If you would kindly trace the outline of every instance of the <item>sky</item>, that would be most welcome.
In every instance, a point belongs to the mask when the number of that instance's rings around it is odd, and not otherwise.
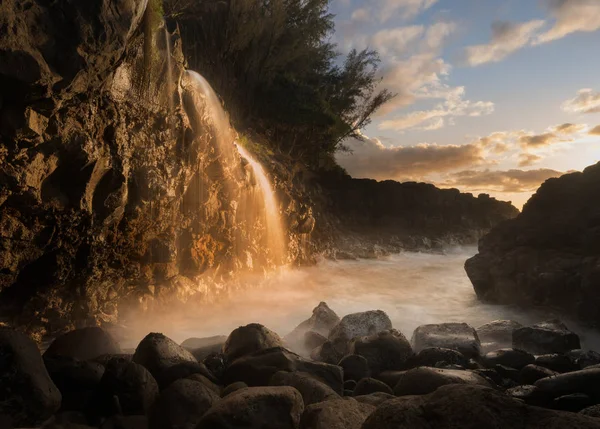
[[[337,155],[338,162],[354,177],[429,182],[443,188],[455,188],[475,194],[486,193],[520,208],[545,179],[582,169],[600,160],[600,0],[332,0],[331,11],[335,16],[336,30],[332,37],[340,52],[368,48],[378,51],[381,61],[378,73],[380,85],[396,94],[395,98],[380,110],[365,129],[361,140],[353,139],[346,142],[351,152]]]

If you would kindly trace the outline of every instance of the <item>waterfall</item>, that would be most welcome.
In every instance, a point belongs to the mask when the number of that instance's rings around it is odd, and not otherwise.
[[[182,85],[192,98],[197,122],[204,124],[208,122],[211,126],[216,150],[219,155],[220,164],[223,169],[222,185],[226,188],[229,194],[237,196],[237,201],[229,201],[235,209],[235,216],[238,223],[238,236],[235,243],[234,254],[241,260],[247,260],[250,253],[263,254],[259,259],[270,265],[281,265],[287,262],[287,245],[278,203],[270,180],[261,164],[244,148],[236,143],[236,133],[232,126],[219,98],[205,78],[196,72],[187,70],[184,75],[185,81]],[[245,264],[257,268],[255,262]]]

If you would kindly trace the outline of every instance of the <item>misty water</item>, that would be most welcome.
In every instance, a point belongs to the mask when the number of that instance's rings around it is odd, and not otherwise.
[[[190,304],[167,311],[138,317],[135,323],[129,326],[135,333],[126,344],[133,348],[148,331],[161,332],[179,342],[191,337],[226,335],[239,326],[254,322],[263,324],[281,335],[285,335],[301,322],[310,316],[313,308],[321,301],[325,301],[340,317],[350,313],[375,309],[384,310],[390,317],[394,327],[410,338],[415,328],[421,324],[451,322],[465,322],[475,327],[496,319],[513,319],[525,325],[560,316],[568,327],[580,335],[583,347],[600,350],[600,334],[594,330],[583,327],[549,309],[521,309],[517,307],[485,304],[478,301],[463,267],[465,260],[476,253],[475,247],[446,249],[443,254],[421,253],[402,253],[374,260],[336,261],[323,261],[311,267],[289,269],[260,279],[248,280],[247,288],[233,293],[231,297],[217,304],[205,305]]]

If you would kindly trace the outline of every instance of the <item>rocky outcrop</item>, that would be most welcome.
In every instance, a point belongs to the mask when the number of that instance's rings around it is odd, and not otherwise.
[[[600,324],[600,294],[597,286],[600,281],[600,208],[598,197],[600,193],[600,163],[587,168],[582,172],[568,174],[558,178],[547,180],[527,203],[519,216],[514,219],[500,224],[479,241],[479,254],[466,261],[465,268],[479,298],[487,302],[536,306],[552,306],[570,314],[574,317],[595,324]]]

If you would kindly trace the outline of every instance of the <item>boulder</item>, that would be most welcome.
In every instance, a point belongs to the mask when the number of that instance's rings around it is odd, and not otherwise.
[[[458,365],[466,369],[469,365],[469,361],[466,357],[456,350],[436,347],[422,349],[408,362],[408,366],[411,368],[422,366],[426,366],[435,367],[439,363]]]
[[[564,373],[574,371],[581,369],[574,359],[569,356],[562,354],[546,354],[536,356],[535,360],[535,364],[538,366],[544,367],[549,369],[560,373]]]
[[[491,348],[497,349],[502,348],[512,347],[512,335],[514,330],[522,327],[521,323],[511,320],[496,320],[478,327],[476,330],[485,352],[491,351]]]
[[[382,392],[376,392],[366,395],[353,396],[355,397],[353,398],[359,402],[369,404],[377,407],[384,402],[390,399],[395,398],[395,396],[391,394]]]
[[[405,369],[409,360],[413,355],[411,345],[401,332],[393,329],[388,331],[383,331],[369,336],[356,338],[350,342],[349,353],[361,356],[367,360],[370,372],[374,374],[389,370],[400,370]]]
[[[349,353],[349,347],[350,343],[354,338],[372,335],[384,331],[393,329],[391,321],[386,313],[380,310],[375,310],[351,314],[344,316],[341,320],[331,331],[328,338],[336,352],[343,356]]]
[[[230,384],[223,389],[221,393],[221,397],[223,398],[232,393],[242,389],[248,388],[248,384],[241,382],[235,382],[231,384]]]
[[[303,346],[305,351],[311,351],[327,342],[327,338],[321,334],[313,331],[309,331],[305,333],[304,338]]]
[[[485,355],[483,359],[485,363],[488,367],[493,367],[496,365],[500,365],[520,370],[526,366],[534,363],[536,359],[533,355],[522,350],[507,348],[489,352]]]
[[[428,367],[422,367],[408,370],[399,380],[394,389],[395,396],[416,395],[422,395],[430,393],[442,386],[450,384],[460,384],[477,385],[491,387],[490,383],[483,377],[470,371],[441,369]]]
[[[212,390],[216,393],[220,395],[222,389],[216,384],[212,381],[203,375],[201,374],[196,373],[185,377],[187,379],[199,382],[203,384],[207,387]]]
[[[35,343],[24,334],[8,328],[0,328],[0,422],[4,421],[8,427],[29,427],[42,423],[57,411],[61,404],[61,393],[50,378],[39,351]]]
[[[304,406],[301,394],[294,388],[286,386],[279,387],[251,387],[233,392],[214,405],[202,418],[195,429],[231,429],[243,427],[249,429],[298,429]]]
[[[379,380],[372,378],[363,378],[358,382],[356,386],[353,390],[353,395],[356,396],[368,395],[372,393],[383,392],[381,393],[393,394],[392,388],[385,383]]]
[[[541,366],[530,364],[521,369],[520,373],[519,380],[522,384],[532,385],[537,381],[543,378],[554,376],[560,374],[557,372]]]
[[[552,398],[545,394],[541,391],[536,386],[532,385],[522,385],[507,389],[505,393],[513,398],[518,399],[529,405],[536,406],[547,407],[551,406],[552,402]]]
[[[365,357],[354,354],[349,355],[341,359],[338,365],[343,368],[344,380],[352,380],[357,381],[370,375],[369,366],[367,359]]]
[[[567,353],[567,355],[580,369],[584,369],[590,366],[600,364],[600,353],[590,350],[575,349]]]
[[[179,379],[186,378],[193,374],[198,374],[203,376],[213,382],[217,382],[215,378],[206,367],[203,363],[197,362],[182,362],[169,367],[157,373],[156,380],[158,383],[161,390],[169,386],[173,382]]]
[[[481,345],[475,329],[465,323],[445,323],[441,324],[420,325],[414,332],[411,341],[415,354],[426,348],[436,347],[457,350],[467,358],[478,357],[481,349]]]
[[[344,386],[343,384],[344,391],[354,391],[355,387],[356,389],[357,382],[354,380],[348,380],[344,381]]]
[[[202,362],[210,372],[212,374],[218,379],[222,378],[225,372],[227,365],[224,354],[222,353],[215,353],[213,352],[204,358]]]
[[[367,417],[375,410],[375,406],[349,399],[343,399],[339,398],[313,404],[306,406],[300,422],[300,429],[360,429]]]
[[[156,381],[147,369],[139,364],[118,358],[114,358],[108,362],[93,399],[90,404],[88,412],[95,417],[110,416],[115,414],[130,415],[146,415],[159,395],[159,389]],[[115,405],[115,398],[119,403]]]
[[[550,320],[527,327],[516,329],[513,333],[513,347],[527,351],[534,354],[542,354],[565,353],[576,349],[580,349],[580,341],[578,335],[570,331],[565,324],[558,320]]]
[[[441,387],[429,395],[403,397],[392,399],[380,405],[367,419],[361,429],[479,429],[483,428],[540,429],[561,429],[565,428],[590,429],[600,428],[600,420],[585,416],[529,406],[502,393],[482,386],[458,385],[449,385]]]
[[[335,364],[341,360],[345,355],[345,354],[337,350],[332,342],[328,340],[324,343],[311,351],[310,356],[311,359],[322,362],[331,364]]]
[[[382,381],[392,388],[394,387],[407,371],[386,371],[381,373],[376,376],[378,380]]]
[[[305,350],[310,351],[315,347],[307,347],[306,335],[309,331],[320,335],[326,338],[334,326],[335,327],[340,321],[340,319],[334,311],[330,309],[325,302],[321,302],[318,306],[313,309],[312,316],[298,325],[294,330],[284,337],[285,342],[293,349],[301,351]]]
[[[64,334],[56,338],[50,345],[43,356],[61,356],[70,357],[79,360],[91,360],[107,354],[121,354],[121,349],[117,343],[108,332],[98,327],[86,327],[88,328],[77,329]]]
[[[279,371],[271,377],[270,384],[272,386],[288,386],[296,388],[302,396],[303,400],[305,406],[316,403],[338,398],[341,396],[333,390],[329,386],[313,377],[309,374],[300,372],[291,372]]]
[[[61,410],[66,411],[84,411],[88,403],[100,382],[105,371],[105,367],[97,362],[89,361],[80,361],[73,358],[62,356],[45,356],[44,363],[52,380],[61,393],[62,397]]]
[[[592,417],[599,418],[600,418],[600,404],[596,405],[594,405],[585,408],[578,412],[580,413],[580,414]]]
[[[592,400],[588,395],[580,393],[573,394],[565,395],[554,399],[552,408],[559,410],[574,412],[578,412],[588,407],[593,404]]]
[[[212,390],[199,382],[187,379],[181,379],[172,383],[171,385],[161,392],[150,413],[148,429],[167,429],[194,428],[209,409],[220,400],[220,397]]]
[[[223,352],[227,361],[232,362],[236,359],[253,353],[259,351],[275,347],[282,347],[283,343],[280,337],[274,332],[259,324],[250,324],[238,328],[232,331],[223,347]]]
[[[178,364],[186,362],[198,363],[192,354],[169,338],[159,333],[149,333],[138,345],[133,356],[132,361],[143,366],[157,379],[161,378],[161,373],[167,369]]]
[[[285,349],[277,347],[272,349],[262,350],[246,356],[237,360],[227,368],[223,378],[224,383],[229,384],[237,381],[241,381],[252,387],[261,386],[268,386],[271,378],[274,374],[280,371],[294,372],[298,371],[307,373],[331,387],[335,392],[341,395],[343,391],[343,371],[341,367],[318,362],[309,361]]]
[[[600,369],[596,368],[592,369],[586,369],[545,378],[538,380],[535,384],[541,391],[555,398],[560,396],[567,395],[574,393],[584,393],[594,397],[600,396]]]
[[[214,337],[200,338],[188,338],[180,345],[190,351],[195,358],[200,362],[212,353],[220,353],[228,337],[224,336],[212,336]]]

